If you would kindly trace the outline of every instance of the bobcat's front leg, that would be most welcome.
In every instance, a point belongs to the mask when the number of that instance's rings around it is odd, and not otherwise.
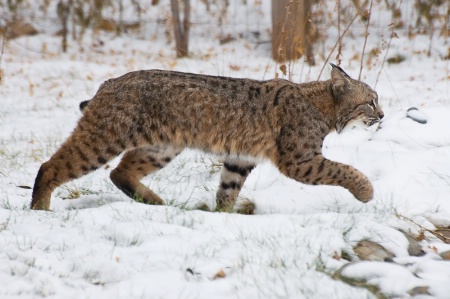
[[[253,163],[236,158],[227,157],[224,162],[224,166],[221,173],[220,185],[216,195],[217,206],[217,210],[222,211],[231,211],[242,187],[247,177],[254,168],[255,166]],[[237,213],[246,214],[253,214],[253,207],[243,207],[243,209],[238,209]]]
[[[320,154],[316,154],[311,160],[297,162],[290,159],[280,159],[283,165],[279,167],[286,175],[300,182],[313,185],[334,185],[341,186],[347,189],[359,200],[365,203],[373,199],[373,189],[372,185],[366,176],[352,166],[332,161],[325,158]]]

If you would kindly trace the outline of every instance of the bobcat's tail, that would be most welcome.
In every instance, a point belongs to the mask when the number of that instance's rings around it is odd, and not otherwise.
[[[85,110],[84,109],[88,104],[90,100],[85,100],[87,101],[82,101],[79,105],[80,112],[81,111]]]

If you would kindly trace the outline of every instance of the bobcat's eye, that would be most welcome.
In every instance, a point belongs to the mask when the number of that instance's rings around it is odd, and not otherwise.
[[[372,101],[368,104],[371,109],[375,110],[376,108],[376,103],[374,99],[372,99]]]

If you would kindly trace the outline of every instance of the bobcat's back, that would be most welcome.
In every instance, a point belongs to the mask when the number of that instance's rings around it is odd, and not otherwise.
[[[333,121],[332,108],[333,104],[331,95],[327,94],[327,85],[323,81],[298,85],[285,80],[260,81],[152,70],[135,72],[108,81],[102,85],[94,98],[86,109],[84,117],[96,119],[97,125],[114,124],[116,129],[108,132],[130,136],[130,140],[136,139],[139,134],[143,137],[135,142],[165,143],[169,142],[178,146],[198,148],[207,151],[224,154],[236,154],[258,156],[272,159],[276,156],[277,148],[276,140],[280,133],[282,127],[288,123],[292,126],[298,126],[298,132],[318,129],[322,133],[328,133]]]

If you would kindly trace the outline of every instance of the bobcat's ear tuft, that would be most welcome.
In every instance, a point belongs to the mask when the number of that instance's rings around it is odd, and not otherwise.
[[[345,76],[348,78],[350,78],[350,77],[341,67],[334,65],[336,64],[330,63],[329,63],[332,67],[333,71],[334,69],[340,71]]]
[[[341,68],[331,63],[329,64],[332,66],[331,75],[332,89],[334,94],[337,96],[345,92],[350,86],[350,78],[348,74]]]

